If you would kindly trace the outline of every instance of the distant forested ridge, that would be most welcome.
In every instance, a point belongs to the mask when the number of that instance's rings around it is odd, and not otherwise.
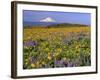
[[[24,28],[28,28],[31,27],[29,28],[36,27],[40,27],[49,28],[53,28],[53,27],[57,28],[70,27],[89,27],[89,25],[80,24],[76,24],[66,23],[59,23],[61,24],[57,24],[45,25],[46,26],[40,25],[39,26],[37,25],[32,24],[34,25],[27,25],[25,26],[24,24]]]

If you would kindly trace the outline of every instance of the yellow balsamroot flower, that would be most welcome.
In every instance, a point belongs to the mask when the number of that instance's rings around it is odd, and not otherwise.
[[[28,47],[26,46],[23,47],[26,49],[28,49]]]
[[[35,63],[37,64],[36,65],[38,66],[39,65],[39,61]]]
[[[77,49],[81,47],[81,44],[77,44],[77,46],[75,48]]]
[[[61,53],[56,53],[55,52],[54,57],[56,57]]]
[[[63,47],[66,48],[66,46]]]
[[[45,51],[49,51],[49,48],[45,48]]]
[[[85,44],[83,44],[82,47],[85,47]]]
[[[48,56],[48,59],[51,60],[53,58],[50,56]]]
[[[78,48],[78,52],[82,51],[80,50],[82,49]]]
[[[52,53],[48,53],[49,57],[51,54]]]
[[[28,63],[29,62],[25,62],[26,66]]]
[[[62,49],[60,48],[57,49],[58,52],[62,52]]]
[[[74,48],[78,49],[80,46],[81,45],[78,45]]]
[[[63,60],[66,60],[68,58],[64,57]]]
[[[33,63],[32,62],[31,67],[35,67],[37,66]]]
[[[25,59],[26,63],[28,60],[29,59]]]
[[[42,62],[43,66],[45,63],[43,60]]]
[[[76,56],[79,56],[80,54],[81,53],[76,53]]]

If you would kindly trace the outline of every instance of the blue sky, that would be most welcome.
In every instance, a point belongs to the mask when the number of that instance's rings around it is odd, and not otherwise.
[[[23,21],[26,22],[39,22],[43,19],[49,17],[53,19],[58,23],[66,23],[81,24],[90,25],[91,23],[91,14],[89,13],[83,13],[69,12],[62,12],[48,11],[41,11],[27,10],[23,10]]]

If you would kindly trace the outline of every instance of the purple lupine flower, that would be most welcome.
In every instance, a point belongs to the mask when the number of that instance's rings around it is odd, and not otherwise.
[[[68,62],[64,62],[63,65],[66,67],[68,67]]]
[[[35,41],[26,41],[28,42],[24,42],[24,46],[36,46],[37,44],[37,42]]]
[[[36,58],[34,57],[30,57],[29,60],[30,64],[35,63],[36,62]]]
[[[68,67],[73,67],[74,66],[72,62],[69,62],[68,65]]]
[[[62,60],[56,60],[54,63],[55,67],[63,67],[65,65],[63,63],[65,62]]]

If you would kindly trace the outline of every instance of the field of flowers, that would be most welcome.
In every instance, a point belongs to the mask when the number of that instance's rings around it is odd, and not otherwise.
[[[58,28],[54,28],[36,27],[32,27],[30,28],[24,28],[23,41],[23,69],[43,68],[51,68],[68,67],[86,66],[90,66],[91,64],[91,51],[90,47],[91,43],[90,38],[90,27],[72,27]]]

